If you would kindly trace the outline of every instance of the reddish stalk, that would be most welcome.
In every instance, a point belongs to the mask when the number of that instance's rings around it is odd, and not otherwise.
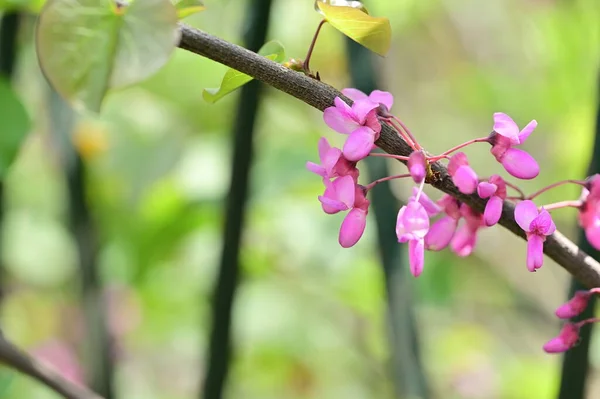
[[[404,161],[408,161],[409,157],[396,155],[385,153],[370,153],[369,156],[380,157],[390,158],[399,160]]]
[[[540,207],[540,209],[543,208],[548,211],[568,207],[572,207],[577,208],[581,207],[582,203],[582,201],[578,200],[565,200],[567,201],[562,201],[546,205]]]
[[[586,183],[585,181],[577,180],[564,180],[552,184],[539,190],[536,192],[526,197],[526,199],[527,199],[531,200],[545,192],[551,189],[568,183],[577,184],[585,187]]]
[[[380,183],[396,179],[404,178],[412,176],[409,174],[402,174],[400,175],[389,176],[382,178],[378,179],[369,184],[365,187],[365,191],[367,192],[373,188],[375,186]]]
[[[422,150],[422,148],[418,143],[417,141],[408,128],[400,119],[393,115],[391,115],[391,120],[389,121],[396,121],[398,124],[406,134],[410,140],[407,140],[407,143],[413,143],[412,148],[416,150]]]
[[[489,139],[486,137],[482,138],[479,138],[470,140],[466,142],[456,146],[450,149],[439,155],[429,158],[428,159],[429,161],[434,162],[439,160],[443,158],[447,158],[449,154],[450,154],[460,149],[472,144],[476,143],[485,142],[489,142]]]
[[[326,20],[322,20],[319,24],[311,42],[305,59],[303,62],[303,67],[304,71],[308,74],[310,74],[310,69],[309,64],[318,36],[323,25],[327,22]]]

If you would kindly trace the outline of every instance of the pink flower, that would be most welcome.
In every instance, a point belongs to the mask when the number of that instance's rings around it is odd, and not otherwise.
[[[584,230],[588,241],[594,248],[600,250],[600,175],[596,174],[588,178],[587,187],[583,189],[581,200],[584,201],[579,213],[579,223]]]
[[[306,166],[308,170],[327,179],[348,175],[352,176],[356,182],[360,173],[356,167],[356,163],[348,160],[342,155],[342,151],[336,147],[331,147],[326,138],[322,137],[319,141],[318,146],[319,152],[320,164],[316,164],[312,162],[307,162]]]
[[[519,203],[515,209],[515,219],[518,224],[526,233],[528,242],[527,249],[527,269],[532,272],[539,268],[543,265],[543,244],[547,236],[551,235],[557,229],[549,213],[544,209],[538,211],[537,207],[531,200],[526,200]]]
[[[417,187],[413,187],[412,194],[409,198],[409,202],[414,201],[418,198],[418,202],[424,207],[427,213],[430,217],[434,216],[441,212],[441,207],[435,202],[429,198],[425,192],[419,190]],[[420,195],[418,195],[419,191],[420,191]]]
[[[377,90],[372,91],[370,95],[368,96],[360,90],[352,88],[348,88],[341,91],[344,95],[354,101],[362,100],[367,99],[375,103],[387,113],[392,107],[393,103],[393,95],[388,92]]]
[[[349,136],[345,143],[342,151],[345,158],[351,161],[357,161],[367,156],[372,149],[378,137],[381,130],[381,126],[377,118],[377,109],[380,105],[372,101],[368,98],[358,99],[350,106],[344,102],[341,98],[336,97],[334,101],[335,105],[324,110],[323,118],[326,124],[331,128],[339,133],[348,134]]]
[[[454,184],[458,187],[459,191],[465,194],[472,194],[477,189],[478,179],[476,173],[469,165],[467,157],[463,152],[458,152],[450,158],[448,166],[448,171],[453,180]]]
[[[463,203],[460,208],[461,215],[465,219],[465,223],[458,229],[454,235],[450,244],[452,251],[456,253],[458,256],[465,257],[471,254],[477,242],[477,233],[479,229],[485,226],[482,214],[474,210],[467,205]]]
[[[567,302],[559,307],[555,312],[556,316],[562,319],[569,319],[577,316],[583,312],[587,306],[590,299],[593,294],[591,291],[585,291],[581,290],[576,292],[574,296]]]
[[[579,327],[574,324],[568,323],[563,326],[558,336],[554,338],[549,341],[543,346],[543,350],[548,353],[559,353],[564,352],[570,349],[576,345],[579,339]]]
[[[480,182],[477,189],[478,194],[480,198],[489,198],[484,211],[484,221],[487,226],[493,226],[498,222],[501,216],[503,206],[503,202],[506,197],[506,184],[500,175],[494,175],[486,182]]]
[[[327,179],[323,179],[326,187],[324,194],[318,197],[324,211],[329,214],[334,214],[352,208],[355,201],[355,182],[351,176],[347,175],[347,176],[340,177],[331,182]]]
[[[446,194],[438,202],[438,204],[447,215],[434,222],[425,238],[425,247],[429,250],[438,251],[447,247],[454,236],[460,217],[461,219],[460,204],[455,198]]]
[[[422,273],[424,262],[424,240],[429,228],[429,217],[424,207],[418,201],[410,201],[407,205],[402,207],[399,212],[397,217],[396,232],[399,243],[409,242],[409,259],[410,269],[413,275],[417,277]]]
[[[524,143],[533,130],[537,127],[537,123],[534,119],[524,128],[520,132],[516,123],[507,115],[503,113],[494,113],[494,132],[489,136],[490,144],[492,144],[491,152],[499,163],[501,163],[508,173],[520,179],[534,179],[539,173],[539,166],[535,160],[531,155],[524,151],[513,147]]]
[[[426,158],[422,151],[413,151],[410,155],[407,164],[410,173],[415,183],[419,184],[425,179],[427,167]]]

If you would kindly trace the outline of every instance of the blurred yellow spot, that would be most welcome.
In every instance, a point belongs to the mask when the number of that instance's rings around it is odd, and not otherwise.
[[[88,121],[84,121],[77,125],[73,133],[72,142],[77,151],[83,159],[90,160],[105,152],[109,148],[107,128],[98,124]]]

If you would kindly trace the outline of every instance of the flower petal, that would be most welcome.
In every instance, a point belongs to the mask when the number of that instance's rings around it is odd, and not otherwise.
[[[328,141],[325,137],[321,137],[318,143],[318,149],[319,157],[322,164],[323,160],[326,156],[331,148],[331,147]]]
[[[448,165],[448,171],[450,175],[454,175],[457,169],[461,166],[465,165],[469,165],[468,160],[468,159],[465,153],[461,152],[454,154],[450,159]]]
[[[542,267],[543,263],[543,245],[544,239],[540,236],[536,234],[533,234],[528,237],[527,250],[527,267],[530,272],[533,272]]]
[[[473,169],[469,166],[465,165],[459,167],[456,171],[452,177],[454,183],[462,193],[467,194],[471,194],[475,192],[477,188],[478,180],[477,176]]]
[[[345,134],[349,134],[356,130],[360,126],[357,122],[353,120],[351,116],[346,113],[335,107],[330,107],[325,109],[323,114],[323,118],[325,122],[330,128],[339,133]]]
[[[309,161],[309,162],[306,163],[306,168],[310,171],[320,176],[325,177],[326,177],[327,173],[325,169],[322,166]]]
[[[425,245],[428,250],[438,251],[447,247],[454,235],[458,223],[457,220],[449,216],[445,216],[432,224],[427,235],[425,237]]]
[[[368,98],[368,96],[363,92],[357,89],[353,88],[346,88],[342,90],[341,89],[341,93],[352,100],[353,101],[355,101]]]
[[[497,133],[503,136],[508,138],[515,144],[519,144],[519,137],[518,139],[519,131],[517,124],[505,113],[498,112],[493,114],[494,122],[493,130]]]
[[[482,182],[478,184],[477,188],[477,192],[480,198],[487,198],[491,196],[496,192],[498,187],[494,184],[486,182]]]
[[[354,206],[355,198],[355,182],[351,176],[344,176],[340,177],[333,181],[333,186],[335,189],[336,196],[338,200],[346,205],[346,209],[350,209]]]
[[[363,126],[367,120],[367,117],[372,110],[375,114],[375,110],[378,106],[378,104],[374,102],[369,99],[362,99],[354,102],[352,106],[352,110],[358,121]]]
[[[422,273],[424,264],[424,243],[423,239],[418,239],[414,240],[409,240],[409,264],[411,272],[416,278]]]
[[[555,225],[550,214],[543,208],[539,214],[532,222],[530,226],[531,231],[537,231],[545,235],[549,235],[553,234],[556,229]]]
[[[401,208],[398,214],[396,226],[396,231],[399,242],[404,242],[410,239],[420,239],[424,238],[428,231],[429,227],[429,217],[424,207],[418,202],[412,201]]]
[[[342,247],[347,248],[354,246],[362,236],[366,226],[367,212],[361,209],[354,208],[345,217],[340,228],[339,237],[339,242]]]
[[[519,139],[519,143],[521,144],[525,142],[529,136],[535,129],[537,126],[537,121],[533,120],[527,124],[520,132],[518,137]]]
[[[571,348],[576,345],[579,339],[579,327],[571,323],[568,323],[563,326],[558,336],[552,339],[546,343],[543,347],[544,351],[548,353],[558,353],[563,352]]]
[[[441,207],[435,202],[429,198],[425,192],[421,191],[419,198],[419,203],[421,203],[430,217],[434,216],[441,212]],[[412,190],[412,194],[409,199],[409,203],[411,201],[415,201],[417,196],[419,192],[419,188],[413,186]]]
[[[463,257],[469,256],[472,252],[476,244],[476,238],[477,240],[476,232],[469,228],[467,224],[464,224],[457,230],[450,244],[451,248],[458,256]]]
[[[522,201],[516,205],[514,215],[516,221],[519,225],[525,232],[529,232],[532,221],[537,217],[539,213],[537,207],[533,201],[529,200],[524,200],[526,201]]]
[[[501,216],[503,207],[503,201],[500,197],[496,196],[492,196],[488,201],[485,208],[484,213],[484,219],[486,226],[492,226],[496,224],[499,220]]]
[[[501,158],[502,164],[508,173],[520,179],[532,179],[538,176],[539,172],[539,166],[533,157],[525,151],[515,148],[508,148]]]
[[[345,143],[343,149],[343,154],[345,158],[351,161],[358,161],[364,158],[369,154],[373,147],[375,139],[375,133],[369,127],[360,127],[350,134]]]
[[[413,151],[410,155],[407,164],[410,174],[414,181],[418,184],[422,182],[425,178],[426,174],[426,159],[424,153],[421,151]]]
[[[589,226],[590,227],[585,228],[585,231],[586,237],[589,242],[595,249],[600,250],[600,221],[596,218],[594,223]]]
[[[388,92],[377,90],[373,90],[369,96],[369,99],[375,103],[384,105],[387,109],[389,111],[392,107],[394,99],[392,94]]]
[[[319,201],[321,202],[323,211],[328,214],[334,214],[347,209],[346,205],[336,199],[330,197],[323,195],[325,196],[318,196]]]
[[[583,312],[586,308],[592,295],[590,291],[581,290],[576,292],[574,296],[570,300],[559,307],[555,312],[556,316],[562,319],[569,319],[577,316]]]

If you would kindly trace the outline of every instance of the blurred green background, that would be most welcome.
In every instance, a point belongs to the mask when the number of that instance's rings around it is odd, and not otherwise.
[[[54,132],[74,143],[86,163],[87,197],[99,239],[98,269],[108,313],[107,323],[116,347],[115,389],[117,397],[129,399],[181,399],[195,397],[205,371],[212,287],[220,252],[224,205],[231,164],[231,128],[235,117],[237,93],[211,106],[202,100],[202,88],[218,86],[226,67],[179,49],[160,72],[140,85],[109,93],[100,116],[77,114],[73,129]],[[227,398],[393,398],[385,294],[372,213],[363,239],[352,249],[339,248],[337,234],[343,215],[324,215],[316,196],[322,193],[321,179],[304,169],[306,160],[317,160],[317,140],[323,135],[338,145],[344,137],[328,130],[319,112],[279,91],[266,90],[258,119],[250,202],[241,255],[243,279],[237,293],[234,322],[235,355],[226,391]],[[538,179],[520,184],[529,193],[556,180],[585,177],[594,130],[600,48],[600,3],[596,0],[368,0],[370,14],[390,18],[393,31],[392,50],[376,62],[381,89],[395,93],[394,111],[433,154],[491,131],[493,112],[507,112],[522,126],[537,118],[538,128],[525,145],[543,167]],[[548,259],[539,273],[529,273],[525,266],[526,243],[498,227],[482,231],[475,254],[462,260],[448,251],[426,254],[425,272],[417,279],[405,273],[413,294],[425,369],[435,398],[553,398],[558,388],[560,357],[545,354],[540,347],[558,332],[559,325],[552,312],[565,299],[569,275]],[[38,68],[33,41],[35,18],[32,14],[19,29],[17,66],[12,80],[33,121],[33,128],[5,180],[2,257],[3,265],[1,315],[3,334],[77,380],[83,379],[84,316],[80,301],[76,245],[68,226],[69,207],[63,145],[51,131],[58,112],[69,112],[51,93]],[[268,37],[283,42],[288,58],[303,58],[319,20],[311,0],[275,0]],[[239,43],[247,3],[240,0],[206,0],[207,10],[184,21],[231,42]],[[350,85],[344,36],[325,25],[310,65],[324,81],[340,89]],[[50,399],[58,396],[31,380],[5,368],[0,369],[0,398]],[[484,144],[465,150],[481,177],[502,171]],[[553,214],[561,232],[576,239],[576,212],[567,209]],[[558,188],[540,198],[547,203],[579,196],[577,187]],[[392,182],[393,191],[400,201],[410,192],[410,182]],[[600,378],[592,371],[588,397],[600,398]],[[591,354],[593,367],[600,368],[600,349],[595,335]],[[389,169],[402,171],[403,166],[392,162]]]

